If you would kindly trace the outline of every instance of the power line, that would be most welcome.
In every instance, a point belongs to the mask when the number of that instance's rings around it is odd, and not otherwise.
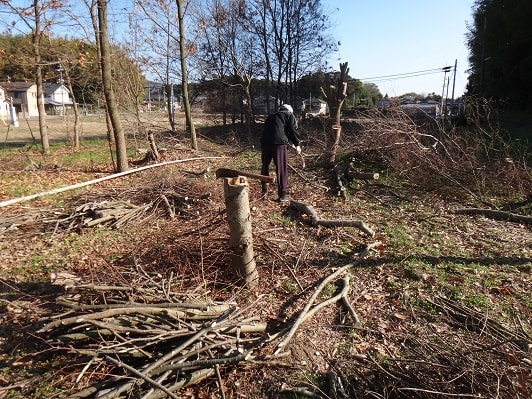
[[[372,80],[361,79],[362,81],[369,82],[378,82],[376,83],[383,82],[392,81],[400,79],[423,76],[436,74],[437,73],[441,73],[441,71],[437,72],[435,72],[421,73],[408,75],[400,76],[385,78],[376,78]]]
[[[451,67],[445,66],[447,67],[423,70],[396,74],[384,75],[366,78],[357,79],[357,80],[369,82],[383,82],[407,78],[422,76],[440,73],[443,72],[449,72]]]

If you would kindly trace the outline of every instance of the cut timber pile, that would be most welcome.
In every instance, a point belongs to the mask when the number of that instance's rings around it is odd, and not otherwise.
[[[90,359],[77,378],[79,382],[88,368],[106,363],[122,368],[126,374],[123,378],[113,376],[73,394],[70,398],[86,398],[98,393],[99,398],[119,397],[143,390],[148,398],[179,397],[174,393],[215,374],[219,365],[235,364],[250,357],[254,346],[259,342],[266,327],[265,323],[259,323],[255,318],[243,316],[245,309],[238,309],[234,304],[224,303],[215,304],[195,303],[160,303],[154,304],[132,303],[115,303],[104,305],[80,305],[61,296],[57,302],[70,309],[73,315],[52,321],[43,327],[40,332],[48,335],[58,345],[67,345],[69,351]]]
[[[70,217],[62,221],[63,224],[68,222],[68,228],[83,227],[88,227],[103,224],[118,228],[122,226],[128,222],[141,216],[150,208],[151,204],[146,204],[138,206],[126,201],[118,201],[114,202],[104,201],[99,203],[90,203],[84,204],[76,208]]]

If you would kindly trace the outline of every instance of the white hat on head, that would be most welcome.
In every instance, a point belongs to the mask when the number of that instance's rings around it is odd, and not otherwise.
[[[281,111],[288,111],[289,113],[293,113],[293,109],[291,105],[287,104],[282,104],[279,109]]]

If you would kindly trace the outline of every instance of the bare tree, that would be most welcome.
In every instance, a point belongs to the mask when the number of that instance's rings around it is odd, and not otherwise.
[[[294,100],[294,85],[301,76],[318,69],[322,68],[325,60],[336,48],[336,44],[327,33],[330,28],[328,16],[322,9],[321,1],[275,0],[270,1],[254,0],[248,3],[252,11],[249,12],[250,28],[254,29],[257,38],[257,42],[262,48],[262,55],[265,67],[265,77],[269,83],[275,84],[276,97],[286,102]]]
[[[230,72],[230,63],[226,43],[225,31],[227,15],[224,0],[208,0],[201,3],[197,13],[197,22],[198,30],[201,34],[200,44],[198,47],[197,60],[199,68],[202,72],[200,77],[204,80],[211,80],[215,83],[218,96],[218,101],[221,105],[223,125],[227,125],[227,113]]]
[[[322,88],[324,96],[325,96],[329,107],[330,117],[330,130],[327,137],[327,146],[324,161],[325,165],[329,166],[335,163],[337,153],[341,136],[341,108],[347,96],[347,80],[349,71],[347,62],[340,64],[340,70],[339,74],[336,74],[336,82],[331,82],[328,88]]]
[[[204,72],[204,79],[214,79],[219,85],[219,89],[223,100],[224,125],[226,121],[225,114],[228,101],[227,96],[236,89],[238,94],[239,101],[236,105],[239,113],[243,112],[245,120],[248,136],[251,134],[252,106],[251,85],[258,67],[262,60],[257,53],[257,48],[254,44],[255,36],[251,34],[247,26],[245,2],[238,0],[213,0],[202,3],[203,7],[198,16],[198,25],[201,26],[202,33],[200,50],[197,57],[200,67]]]
[[[44,104],[43,85],[42,69],[40,48],[40,44],[42,36],[41,25],[41,11],[38,0],[33,1],[34,21],[35,24],[32,33],[32,40],[34,53],[36,82],[37,88],[37,103],[39,118],[39,129],[41,137],[42,149],[43,153],[46,154],[50,153],[50,150],[46,122],[46,116]]]
[[[72,73],[72,63],[68,61],[63,60],[60,64],[62,69],[63,69],[67,88],[72,98],[72,104],[74,116],[74,125],[73,127],[74,131],[73,144],[74,148],[79,149],[80,145],[81,125],[79,108],[73,88]]]
[[[99,83],[103,82],[103,77],[101,59],[102,59],[101,52],[101,47],[99,30],[98,15],[98,4],[97,0],[83,0],[89,12],[90,17],[96,45],[98,71],[100,79]],[[107,103],[104,99],[103,104],[104,102],[105,117],[107,129],[107,135],[111,157],[113,157],[112,148],[112,143],[114,140],[113,128],[107,107]]]
[[[46,55],[50,62],[58,62],[55,65],[55,75],[59,83],[64,85],[68,89],[69,95],[72,99],[72,108],[74,116],[73,133],[73,140],[68,133],[67,139],[72,140],[74,148],[79,148],[81,136],[81,123],[80,112],[75,92],[73,88],[79,77],[78,73],[82,68],[85,61],[84,49],[85,45],[83,41],[73,41],[62,39],[54,39],[50,41],[50,48],[46,48],[47,53]]]
[[[174,94],[174,79],[179,78],[182,84],[182,93],[187,129],[191,138],[191,146],[197,149],[197,143],[195,129],[192,119],[190,101],[188,89],[188,81],[187,58],[194,42],[187,43],[184,24],[185,12],[181,1],[166,0],[162,1],[158,0],[136,0],[136,4],[143,12],[149,25],[143,32],[145,42],[149,44],[149,52],[153,57],[144,64],[152,75],[156,75],[165,83],[167,99],[168,116],[172,131],[176,130],[174,115],[175,111]]]

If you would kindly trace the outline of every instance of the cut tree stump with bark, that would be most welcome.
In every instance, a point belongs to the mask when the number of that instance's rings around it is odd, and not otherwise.
[[[252,289],[257,286],[259,277],[257,272],[253,248],[253,244],[251,220],[251,214],[249,204],[249,197],[248,193],[249,187],[246,177],[240,176],[232,178],[224,178],[224,186],[225,202],[230,233],[228,244],[231,256],[231,262],[234,269],[239,276],[244,282],[248,288]]]

